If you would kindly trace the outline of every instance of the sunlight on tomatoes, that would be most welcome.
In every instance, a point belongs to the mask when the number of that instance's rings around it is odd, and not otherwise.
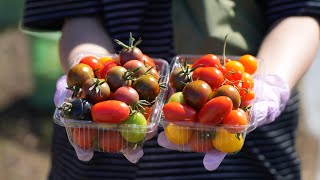
[[[74,143],[81,148],[86,149],[92,149],[93,147],[93,140],[96,136],[97,135],[97,131],[93,129],[85,128],[74,128],[73,133],[73,143]]]
[[[242,87],[248,89],[253,88],[254,86],[254,80],[252,76],[253,75],[248,74],[250,73],[245,72],[243,75],[242,80]]]
[[[242,89],[240,90],[241,100],[244,101],[250,101],[254,99],[255,95],[255,94],[252,90],[248,89]]]
[[[179,126],[171,123],[167,125],[165,129],[165,133],[168,140],[170,142],[177,145],[182,145],[188,143],[192,135],[192,131],[190,128],[182,126]]]
[[[244,138],[242,134],[238,134],[230,133],[226,130],[222,128],[217,131],[215,136],[213,140],[212,141],[214,147],[218,150],[225,153],[234,153],[240,151],[244,143]]]
[[[99,133],[99,145],[101,149],[105,152],[114,153],[118,152],[124,147],[126,142],[122,137],[120,133],[121,132],[116,131],[112,131],[106,130],[108,131],[104,131],[101,133]]]

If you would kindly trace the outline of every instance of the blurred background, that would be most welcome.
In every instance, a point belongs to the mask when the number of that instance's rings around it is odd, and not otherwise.
[[[0,179],[12,180],[25,179],[23,180],[46,179],[50,165],[50,150],[52,127],[53,122],[52,119],[54,109],[53,98],[55,87],[55,80],[63,74],[59,64],[57,43],[60,33],[51,33],[35,34],[28,32],[22,32],[19,28],[19,24],[21,19],[23,4],[23,0],[16,0],[12,1],[4,0],[0,0],[0,84],[1,93],[0,94]],[[301,89],[302,101],[301,118],[297,138],[297,146],[299,155],[302,162],[302,170],[303,180],[320,180],[320,133],[319,129],[320,125],[320,113],[319,109],[320,105],[320,84],[315,82],[315,79],[320,76],[320,71],[315,67],[320,67],[320,50],[312,67],[301,81],[299,88]]]

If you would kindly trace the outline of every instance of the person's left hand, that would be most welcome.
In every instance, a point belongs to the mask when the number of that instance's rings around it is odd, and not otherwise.
[[[54,97],[54,102],[56,107],[60,107],[65,100],[66,99],[71,97],[72,93],[70,90],[66,89],[67,85],[66,80],[66,76],[62,76],[57,80],[56,87],[56,91]],[[143,155],[144,154],[142,149],[138,147],[139,148],[133,149],[135,150],[129,149],[131,150],[125,149],[121,151],[123,152],[121,152],[126,158],[128,160],[132,163],[137,163],[139,160]],[[92,150],[87,150],[76,147],[78,146],[72,145],[74,148],[77,156],[79,160],[84,161],[90,161],[92,158],[94,154],[94,151]],[[150,136],[152,134],[148,134],[147,137],[148,135]]]

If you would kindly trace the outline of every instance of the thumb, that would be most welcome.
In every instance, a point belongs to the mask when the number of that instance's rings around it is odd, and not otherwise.
[[[204,166],[208,171],[212,171],[217,169],[225,157],[226,155],[226,153],[223,153],[214,149],[215,150],[212,150],[205,154],[203,161]]]

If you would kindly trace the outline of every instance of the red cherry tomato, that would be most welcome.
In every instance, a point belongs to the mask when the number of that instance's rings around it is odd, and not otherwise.
[[[115,62],[117,61],[111,60],[110,61],[106,61],[103,65],[104,66],[100,69],[99,74],[100,77],[99,78],[105,79],[106,76],[109,69],[111,69],[111,68],[119,65]]]
[[[241,89],[240,92],[241,97],[241,101],[250,101],[254,99],[255,95],[255,93],[250,89]]]
[[[197,117],[197,113],[196,110],[195,110],[189,106],[175,102],[170,102],[166,104],[165,104],[163,108],[164,117],[165,117],[167,121],[175,122],[178,121],[196,121]]]
[[[219,123],[222,122],[223,118],[228,115],[231,111],[233,107],[233,105],[232,101],[229,97],[225,96],[221,96],[210,99],[204,106],[203,106],[198,115],[198,122],[206,124],[214,125]]]
[[[96,77],[98,77],[100,69],[102,68],[102,64],[99,62],[98,58],[97,58],[93,56],[87,56],[83,58],[80,61],[80,63],[86,64],[90,66],[94,72]]]
[[[92,149],[93,147],[93,140],[97,135],[97,131],[95,129],[83,128],[74,128],[73,133],[73,143],[74,143],[80,147],[80,148],[85,149]]]
[[[235,110],[232,110],[223,120],[223,124],[232,126],[226,128],[228,132],[233,133],[240,133],[245,129],[245,124],[246,126],[248,123],[248,116],[246,112],[243,109],[239,108]],[[234,126],[238,126],[244,126],[244,127],[231,127]]]
[[[144,54],[142,57],[141,62],[144,63],[145,66],[150,67],[148,66],[152,67],[150,66],[155,66],[156,65],[154,61],[153,62],[152,57],[151,59],[148,55]]]
[[[130,112],[130,108],[129,107],[126,103],[116,100],[110,100],[106,101],[103,101],[96,104],[92,107],[91,112],[93,121],[99,122],[112,123],[119,123],[125,120],[129,117]]]
[[[99,145],[101,149],[105,152],[114,153],[119,152],[126,144],[126,142],[121,135],[120,132],[116,131],[104,131],[101,133],[99,133]]]
[[[199,67],[193,72],[192,77],[193,80],[202,80],[209,84],[212,90],[214,90],[220,87],[224,81],[224,77],[221,71],[214,67]]]
[[[208,67],[214,67],[219,68],[221,65],[220,60],[216,55],[210,54],[208,54],[203,56],[199,59],[192,65],[193,67],[197,66]]]
[[[254,80],[252,76],[253,75],[248,74],[250,73],[245,72],[243,75],[242,80],[242,87],[248,89],[250,89],[254,87]]]

